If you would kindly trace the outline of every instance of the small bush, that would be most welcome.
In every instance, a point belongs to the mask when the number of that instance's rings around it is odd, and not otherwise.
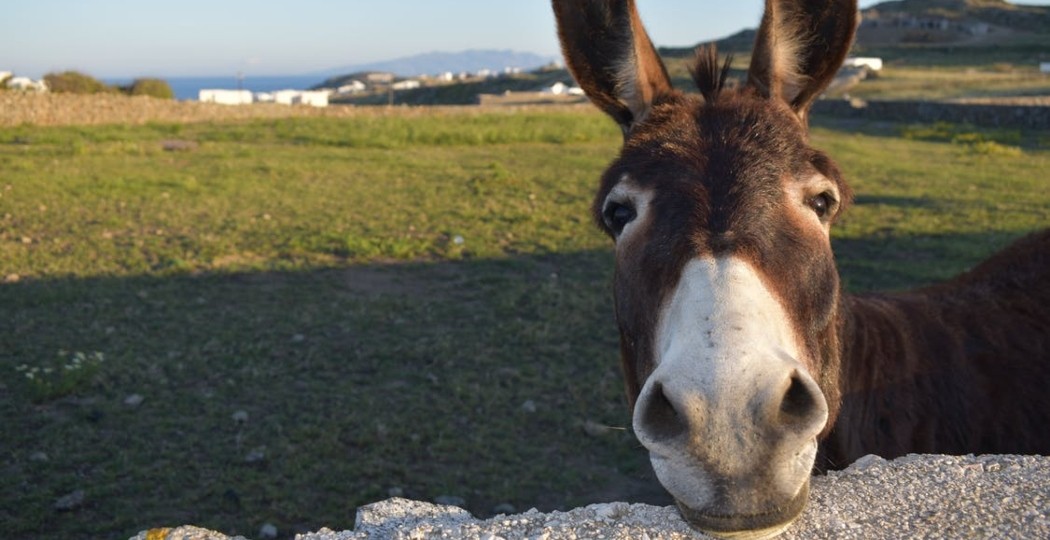
[[[1019,157],[1023,156],[1023,152],[1021,148],[1001,144],[994,141],[979,141],[970,145],[971,151],[977,154],[986,155],[1008,157]]]
[[[163,99],[174,99],[174,92],[168,83],[162,79],[150,78],[140,78],[134,80],[130,86],[121,89],[127,94],[133,96],[148,96]]]
[[[48,85],[50,91],[58,93],[91,94],[114,92],[113,88],[90,76],[76,71],[67,71],[60,73],[49,73],[43,77]]]
[[[56,357],[44,361],[39,365],[21,364],[14,369],[23,376],[34,402],[41,403],[65,396],[82,389],[91,383],[98,372],[104,360],[104,355],[100,352],[85,353],[78,351],[71,353],[61,349]]]

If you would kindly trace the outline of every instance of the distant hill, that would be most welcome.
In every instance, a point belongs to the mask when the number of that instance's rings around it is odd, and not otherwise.
[[[509,50],[468,50],[459,52],[432,52],[378,62],[346,66],[325,71],[322,75],[331,76],[364,72],[389,72],[401,77],[414,77],[422,75],[434,75],[447,72],[456,73],[467,72],[474,73],[482,70],[501,71],[505,68],[519,68],[524,71],[535,69],[557,60],[552,56],[544,56],[531,53]]]
[[[862,11],[862,21],[858,33],[858,42],[863,45],[921,43],[993,44],[1014,42],[1025,34],[1044,34],[1050,31],[1050,7],[1040,6],[1017,5],[1001,0],[900,0],[881,3]]]
[[[1050,61],[1050,7],[1017,5],[1001,0],[897,0],[878,4],[863,10],[854,54],[880,57],[893,66],[957,66],[1002,68],[1011,64],[1030,68],[1040,61]],[[405,77],[427,74],[473,72],[483,69],[498,71],[510,66],[521,67],[524,72],[513,76],[452,83],[397,92],[393,95],[370,93],[347,99],[348,103],[373,104],[398,103],[423,105],[476,103],[479,94],[532,91],[556,82],[570,82],[572,77],[563,69],[533,69],[551,64],[555,58],[510,51],[465,51],[461,53],[431,53],[385,62],[346,67],[331,71],[341,74],[318,86],[337,87],[354,78],[363,80],[366,72],[390,72]],[[720,53],[733,53],[737,60],[729,75],[738,79],[746,77],[745,71],[756,34],[756,29],[744,29],[715,41]],[[658,52],[664,59],[674,85],[678,88],[693,87],[688,69],[696,47],[659,47]]]
[[[1003,0],[899,0],[880,3],[863,10],[854,53],[882,57],[887,60],[919,65],[964,64],[976,65],[1003,62],[1028,63],[1050,60],[1050,6],[1015,5]],[[722,53],[749,54],[755,35],[755,29],[745,29],[714,42]],[[695,47],[680,48],[660,48],[660,54],[670,59],[691,57]]]

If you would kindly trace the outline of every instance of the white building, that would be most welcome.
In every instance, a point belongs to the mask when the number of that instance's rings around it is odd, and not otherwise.
[[[883,67],[883,61],[881,58],[873,57],[849,57],[843,62],[843,67],[866,67],[872,71],[880,71]]]
[[[295,90],[280,90],[272,93],[271,101],[278,104],[291,105],[306,105],[318,107],[327,107],[328,103],[329,92],[324,90],[311,91]]]
[[[329,92],[321,90],[315,91],[301,91],[297,97],[293,99],[293,104],[298,104],[316,107],[327,107],[329,103]]]
[[[296,90],[279,90],[272,93],[274,103],[288,105],[292,105],[295,99],[297,98],[300,91]]]
[[[356,80],[351,80],[348,84],[338,87],[336,91],[337,94],[353,94],[366,91],[367,87],[363,82]]]
[[[584,91],[580,87],[574,86],[571,87],[561,82],[557,82],[550,86],[543,88],[540,92],[544,94],[559,95],[584,95]]]
[[[201,89],[198,95],[198,101],[208,103],[215,103],[227,105],[234,105],[251,104],[253,101],[253,96],[251,92],[247,90],[204,89]]]
[[[48,92],[49,89],[46,81],[42,80],[35,81],[27,77],[14,77],[7,80],[6,86],[10,89],[14,90],[41,93]]]
[[[421,87],[421,81],[412,79],[408,79],[406,80],[400,81],[392,84],[392,89],[397,90],[407,90],[419,88]]]

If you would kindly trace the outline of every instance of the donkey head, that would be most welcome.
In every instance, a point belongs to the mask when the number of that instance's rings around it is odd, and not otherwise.
[[[553,0],[563,51],[571,72],[593,102],[618,122],[625,136],[621,153],[604,174],[593,207],[598,223],[616,242],[615,300],[623,366],[636,436],[648,450],[659,480],[676,500],[686,520],[707,533],[760,537],[779,533],[798,516],[805,504],[819,437],[828,430],[840,400],[837,381],[839,284],[829,241],[830,225],[851,197],[833,161],[807,144],[807,110],[834,76],[852,43],[857,17],[856,0],[767,0],[746,83],[737,89],[724,88],[729,63],[719,69],[713,48],[699,53],[693,74],[702,96],[673,90],[666,70],[641,24],[633,0]]]

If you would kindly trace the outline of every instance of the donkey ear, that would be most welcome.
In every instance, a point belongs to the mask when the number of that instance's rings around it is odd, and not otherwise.
[[[569,70],[593,103],[616,120],[626,135],[630,129],[645,117],[655,99],[672,91],[671,83],[664,65],[660,59],[643,26],[633,0],[552,0],[561,46]]]
[[[765,10],[755,43],[747,84],[766,97],[781,99],[788,103],[804,123],[812,102],[831,82],[851,47],[857,26],[858,12],[857,0],[765,0]]]

